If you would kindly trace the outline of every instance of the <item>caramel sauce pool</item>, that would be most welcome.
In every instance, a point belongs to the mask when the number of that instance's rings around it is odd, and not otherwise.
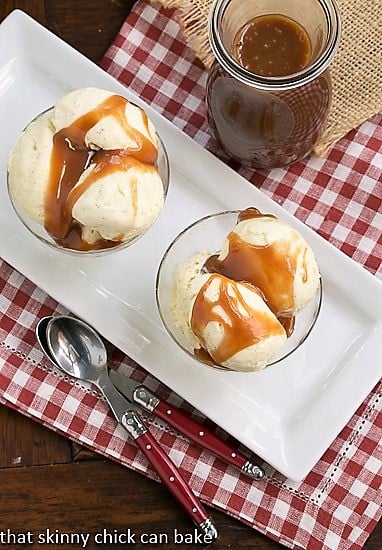
[[[308,36],[304,28],[293,20],[281,15],[263,15],[255,18],[249,22],[239,31],[234,40],[233,53],[239,63],[247,70],[257,75],[274,77],[288,75],[298,72],[308,65],[311,58],[311,44]]]
[[[49,181],[44,205],[45,213],[45,228],[58,245],[68,248],[78,250],[88,250],[112,247],[119,244],[120,240],[112,241],[100,239],[91,245],[82,239],[80,225],[73,220],[72,213],[73,206],[83,193],[99,179],[117,171],[126,171],[132,166],[139,166],[147,170],[153,170],[157,159],[157,149],[149,139],[129,125],[125,116],[125,108],[128,101],[121,96],[112,95],[92,110],[75,120],[70,126],[55,133],[53,137],[53,149],[51,155]],[[85,140],[88,131],[106,116],[112,116],[137,146],[128,149],[104,150],[94,150],[87,146]],[[84,178],[80,185],[76,186],[82,174],[91,165],[95,166],[88,176]],[[148,119],[146,114],[142,111],[145,126],[148,131]]]

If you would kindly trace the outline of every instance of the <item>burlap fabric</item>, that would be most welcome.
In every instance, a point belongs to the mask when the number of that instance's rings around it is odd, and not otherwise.
[[[351,130],[380,111],[382,106],[382,0],[337,0],[341,14],[342,31],[340,48],[331,66],[333,85],[333,100],[326,129],[314,152],[318,155],[322,155],[337,141]],[[209,67],[213,59],[208,40],[207,21],[213,0],[154,0],[169,8],[178,8],[178,16],[181,28],[190,46],[206,67]]]

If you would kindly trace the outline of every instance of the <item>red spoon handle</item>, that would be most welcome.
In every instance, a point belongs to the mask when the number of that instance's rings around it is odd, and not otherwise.
[[[136,412],[132,411],[127,411],[122,419],[122,423],[151,464],[165,486],[204,534],[204,543],[212,542],[217,537],[217,533],[208,514],[202,504],[193,492],[175,465],[149,432]]]
[[[251,462],[233,447],[218,437],[210,430],[201,424],[194,420],[188,415],[170,405],[167,401],[160,400],[153,410],[154,414],[165,421],[179,431],[201,446],[207,449],[228,463],[235,466],[245,473],[256,479],[260,478],[264,475],[262,469]]]

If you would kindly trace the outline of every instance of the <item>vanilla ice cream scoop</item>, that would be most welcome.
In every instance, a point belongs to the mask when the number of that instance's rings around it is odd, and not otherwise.
[[[8,178],[9,190],[12,200],[18,204],[31,219],[42,225],[44,224],[45,214],[44,204],[46,191],[48,187],[50,155],[53,148],[53,141],[54,129],[50,121],[50,113],[45,113],[29,124],[29,125],[19,137],[10,154],[8,165]]]
[[[245,281],[251,283],[260,290],[269,307],[277,317],[293,317],[308,305],[319,287],[320,277],[318,266],[311,248],[299,233],[289,225],[270,215],[264,215],[253,209],[246,209],[239,217],[238,223],[229,234],[225,240],[218,257],[213,260],[215,265],[210,267],[210,271],[215,270],[224,275],[237,281]]]
[[[284,328],[266,304],[260,294],[250,284],[237,282],[217,273],[203,273],[203,265],[209,254],[198,254],[179,266],[176,273],[173,292],[172,311],[177,325],[187,339],[197,357],[208,362],[208,358],[213,364],[237,371],[253,371],[263,369],[280,350],[287,338]]]
[[[43,226],[56,243],[66,248],[88,250],[112,247],[135,238],[151,226],[163,208],[165,188],[157,166],[159,141],[152,123],[144,111],[121,96],[108,91],[95,88],[83,88],[71,92],[60,99],[52,109],[39,117],[26,128],[17,141],[10,154],[8,165],[8,182],[11,199],[30,218]]]

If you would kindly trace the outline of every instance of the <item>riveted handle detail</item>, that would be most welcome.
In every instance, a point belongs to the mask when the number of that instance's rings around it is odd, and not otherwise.
[[[144,386],[139,386],[134,389],[133,395],[133,400],[134,402],[150,412],[153,412],[156,407],[161,400],[152,393]]]
[[[137,413],[133,411],[126,411],[121,420],[122,424],[132,437],[137,445],[147,458],[165,486],[195,523],[205,535],[215,533],[214,537],[216,538],[217,533],[211,519],[200,501],[193,492],[189,485],[184,479],[176,466],[147,429]],[[212,542],[214,538],[210,540],[204,542]],[[208,530],[206,532],[206,526],[208,526]]]
[[[202,447],[207,449],[228,463],[236,467],[253,479],[259,479],[263,477],[264,473],[262,468],[253,464],[234,447],[221,439],[210,430],[186,414],[172,406],[164,400],[160,400],[154,410],[154,414],[165,421],[193,441]]]

